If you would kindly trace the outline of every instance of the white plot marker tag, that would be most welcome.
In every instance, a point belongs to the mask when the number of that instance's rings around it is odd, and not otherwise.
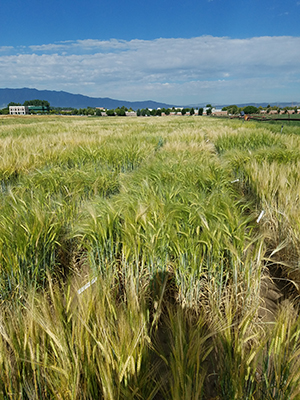
[[[80,294],[90,287],[93,284],[97,281],[97,277],[94,278],[78,290],[77,293]]]
[[[231,183],[239,182],[239,179],[234,179],[236,180],[231,181]]]
[[[262,210],[256,222],[259,223],[265,212],[266,211]]]

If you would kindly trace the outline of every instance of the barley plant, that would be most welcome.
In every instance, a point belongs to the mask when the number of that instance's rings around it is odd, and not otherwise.
[[[208,399],[300,399],[300,327],[298,302],[300,287],[300,238],[299,181],[300,129],[295,125],[280,129],[281,125],[195,116],[174,116],[158,118],[30,117],[2,117],[0,127],[0,291],[0,399],[110,399]]]

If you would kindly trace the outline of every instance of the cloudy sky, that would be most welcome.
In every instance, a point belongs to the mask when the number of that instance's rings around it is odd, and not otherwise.
[[[205,103],[224,104],[255,102],[271,102],[300,101],[300,1],[294,0],[204,0],[190,1],[153,0],[149,2],[115,0],[111,2],[99,0],[71,0],[44,2],[33,0],[27,2],[17,0],[2,2],[0,9],[0,88],[16,88],[29,87],[38,89],[61,90],[96,97],[107,97],[132,101],[149,99],[180,105]]]

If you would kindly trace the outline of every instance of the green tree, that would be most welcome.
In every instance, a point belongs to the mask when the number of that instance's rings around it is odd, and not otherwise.
[[[203,108],[199,108],[198,111],[198,115],[203,115]]]
[[[115,116],[115,111],[112,109],[106,111],[107,116]]]
[[[258,113],[258,108],[254,106],[249,105],[249,106],[244,107],[243,110],[245,114],[254,114]]]
[[[150,116],[150,111],[147,107],[146,109],[142,109],[141,111],[141,115],[144,116]]]
[[[190,115],[194,115],[195,113],[195,111],[193,107],[190,109]]]
[[[102,116],[101,110],[100,109],[96,109],[95,115],[98,116]]]
[[[119,108],[116,109],[115,112],[117,116],[126,116],[125,108],[122,107],[121,109]]]
[[[88,107],[87,110],[87,115],[95,115],[95,109],[91,107]]]
[[[50,107],[50,103],[48,101],[44,100],[34,99],[36,100],[27,100],[22,104],[25,106],[39,106]]]
[[[9,108],[9,106],[21,106],[21,104],[20,103],[10,102],[9,104],[8,102],[7,108]]]
[[[229,114],[231,115],[235,115],[239,114],[240,110],[240,108],[236,105],[229,105],[231,106],[224,107],[223,106],[222,111],[227,111],[228,116]]]

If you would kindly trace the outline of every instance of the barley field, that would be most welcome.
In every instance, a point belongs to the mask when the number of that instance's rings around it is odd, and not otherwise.
[[[253,121],[223,120],[206,117],[105,118],[33,116],[18,117],[2,116],[0,124],[0,399],[116,400],[121,399],[185,400],[300,399],[300,327],[299,312],[300,266],[300,126],[262,123]]]

